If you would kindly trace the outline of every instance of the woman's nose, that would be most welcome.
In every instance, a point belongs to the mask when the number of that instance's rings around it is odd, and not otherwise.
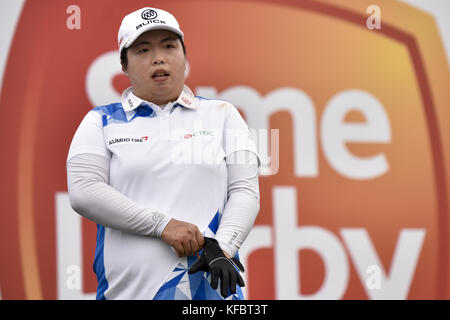
[[[156,55],[153,59],[153,62],[151,62],[155,65],[164,64],[165,62],[165,61],[164,57],[163,57],[159,55],[157,57]]]

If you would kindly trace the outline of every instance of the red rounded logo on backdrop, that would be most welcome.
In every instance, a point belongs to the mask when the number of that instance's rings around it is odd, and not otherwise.
[[[449,93],[442,89],[449,86],[448,72],[436,24],[427,15],[402,4],[385,3],[381,30],[366,27],[367,9],[351,2],[335,6],[333,1],[305,1],[190,1],[153,2],[152,6],[169,11],[177,17],[184,34],[191,69],[186,83],[196,95],[229,101],[237,107],[255,134],[263,165],[260,174],[261,209],[251,233],[239,252],[245,267],[245,293],[248,299],[449,299],[448,184],[450,171],[445,157],[450,153]],[[9,153],[1,159],[3,201],[1,255],[9,263],[0,265],[1,294],[3,299],[64,299],[94,297],[96,282],[92,269],[96,238],[96,225],[72,211],[68,198],[65,165],[70,142],[83,117],[95,106],[120,101],[121,91],[130,85],[121,70],[116,44],[118,27],[123,17],[143,3],[132,1],[124,8],[113,1],[100,0],[80,4],[82,21],[80,30],[69,30],[62,15],[71,2],[26,2],[11,47],[3,84],[1,107],[9,115],[1,119],[0,131]],[[109,24],[100,15],[106,8]]]

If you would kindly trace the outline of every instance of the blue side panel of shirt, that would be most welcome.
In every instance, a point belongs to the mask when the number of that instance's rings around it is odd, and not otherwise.
[[[105,229],[102,225],[97,225],[97,242],[95,251],[95,255],[93,267],[95,274],[96,274],[98,283],[96,299],[99,300],[106,300],[104,293],[108,288],[108,282],[105,276],[104,255],[104,245]]]

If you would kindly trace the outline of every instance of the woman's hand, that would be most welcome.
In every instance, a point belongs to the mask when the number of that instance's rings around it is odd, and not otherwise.
[[[202,249],[204,245],[204,240],[203,236],[196,225],[186,222],[178,220],[172,218],[162,232],[161,237],[164,241],[174,248],[178,257],[193,255]]]

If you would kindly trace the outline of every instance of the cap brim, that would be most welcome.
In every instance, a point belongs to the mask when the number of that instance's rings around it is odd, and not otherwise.
[[[138,33],[135,34],[134,37],[129,39],[129,41],[120,48],[120,52],[124,48],[129,48],[139,36],[148,31],[157,30],[167,30],[172,32],[180,36],[183,41],[184,35],[180,30],[179,30],[169,26],[159,25],[148,25],[141,28]]]

